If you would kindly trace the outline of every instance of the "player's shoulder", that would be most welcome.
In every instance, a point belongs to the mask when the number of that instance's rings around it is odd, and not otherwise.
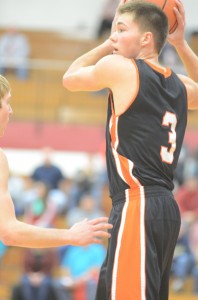
[[[2,183],[6,180],[7,182],[9,175],[9,167],[7,158],[3,150],[0,147],[0,171],[1,169],[0,176],[0,184],[4,184]]]
[[[6,156],[2,148],[0,148],[0,165],[4,164],[2,165],[8,165],[7,157]]]
[[[137,70],[137,68],[132,59],[124,58],[126,57],[116,54],[112,55],[109,55],[102,58],[99,63],[99,68],[101,68],[103,72],[108,73],[112,76],[110,77],[118,78],[118,80],[120,80],[125,77],[124,74],[127,76],[129,75],[131,77],[136,76]]]
[[[108,55],[104,57],[100,60],[100,63],[106,67],[113,69],[117,69],[130,68],[132,67],[133,69],[132,59],[129,59],[121,55],[115,54],[113,55]]]

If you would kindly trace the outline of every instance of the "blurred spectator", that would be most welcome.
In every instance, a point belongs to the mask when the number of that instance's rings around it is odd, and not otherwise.
[[[28,59],[30,52],[30,46],[27,37],[22,33],[18,31],[16,27],[10,27],[12,28],[8,28],[6,32],[0,37],[0,72],[3,76],[4,75],[9,71],[14,71],[16,74],[18,78],[23,80],[27,78],[28,76]]]
[[[43,151],[43,161],[42,165],[38,166],[34,171],[32,175],[32,179],[36,181],[40,181],[45,183],[46,184],[47,184],[49,189],[57,189],[60,182],[60,181],[64,179],[62,172],[59,167],[53,164],[52,160],[52,156],[53,152],[51,148],[44,148]]]
[[[197,177],[198,179],[198,150],[196,150],[193,152],[188,154],[188,156],[186,158],[184,168],[184,181],[190,177]]]
[[[95,296],[97,284],[100,268],[105,258],[106,252],[106,248],[102,245],[98,244],[94,244],[86,247],[77,247],[69,246],[64,255],[61,263],[61,267],[63,275],[62,279],[60,281],[61,285],[67,290],[68,289],[72,291],[73,300],[94,300]]]
[[[185,69],[175,49],[171,44],[167,42],[165,45],[159,58],[161,63],[164,65],[168,66],[172,69],[177,73],[186,74]]]
[[[180,188],[179,187],[177,191],[175,194],[175,198],[179,206],[179,207],[182,217],[185,215],[186,218],[187,214],[190,218],[194,219],[196,215],[197,217],[198,215],[198,178],[196,177],[189,177]]]
[[[48,188],[46,184],[42,182],[36,182],[35,185],[35,199],[27,206],[25,211],[24,214],[25,221],[30,224],[32,224],[43,227],[53,227],[53,223],[55,220],[57,216],[57,212],[56,207],[53,203],[49,202],[48,201]]]
[[[93,187],[93,180],[94,176],[92,172],[90,174],[90,170],[88,169],[84,169],[86,170],[80,170],[77,172],[73,181],[71,184],[69,192],[69,207],[70,209],[74,207],[78,206],[80,200],[85,194],[90,193]]]
[[[7,250],[8,247],[6,246],[0,241],[0,259],[1,259]]]
[[[79,205],[70,209],[68,212],[66,217],[67,221],[69,227],[74,225],[74,223],[78,222],[86,218],[89,219],[97,218],[103,216],[104,216],[104,212],[98,209],[96,203],[95,199],[93,198],[91,194],[84,194],[80,200]]]
[[[66,213],[68,208],[69,203],[68,194],[68,190],[70,186],[70,180],[68,179],[63,179],[65,180],[61,180],[58,186],[59,187],[55,189],[51,189],[48,194],[48,200],[47,198],[48,203],[54,206],[58,215],[62,215]]]
[[[86,218],[89,219],[97,218],[105,215],[104,211],[100,210],[97,205],[97,202],[93,196],[89,193],[86,193],[82,195],[80,200],[77,206],[75,206],[69,209],[68,210],[66,214],[66,226],[72,226],[77,222],[81,221]],[[66,250],[67,252],[68,246],[61,246],[63,247],[59,247],[59,257],[61,262],[63,256]]]
[[[196,261],[196,265],[193,271],[194,284],[193,285],[193,292],[198,295],[198,215],[192,224],[190,230],[189,238],[190,238],[191,245],[193,252],[195,255]]]
[[[172,271],[173,280],[172,285],[172,289],[176,292],[180,292],[183,288],[185,281],[189,275],[192,275],[193,268],[195,267],[196,262],[194,252],[192,251],[189,239],[189,223],[183,218],[181,225],[180,233],[178,239],[173,258],[171,271]]]
[[[24,190],[24,181],[22,177],[22,176],[15,174],[11,174],[8,181],[9,190],[14,203],[15,211],[16,215],[22,215],[24,212],[24,204],[21,196]]]
[[[196,149],[194,153],[194,158],[195,164],[194,169],[195,175],[198,179],[198,149]]]
[[[94,155],[89,155],[88,158],[88,162],[85,168],[83,169],[78,170],[75,175],[74,178],[73,182],[70,184],[70,188],[68,190],[69,205],[69,209],[78,206],[80,199],[84,196],[82,195],[88,194],[92,195],[96,203],[97,208],[101,209],[104,193],[104,189],[108,181],[107,177],[106,164],[104,164],[103,158],[101,154],[99,153],[100,154],[96,157],[92,156]],[[100,167],[96,170],[95,168],[96,160]]]
[[[116,9],[118,5],[119,1],[120,0],[107,0],[103,12],[100,24],[98,29],[97,36],[99,38],[103,38],[103,37],[107,32],[107,35],[110,35],[112,24],[112,22],[114,18]]]
[[[26,250],[24,253],[24,258],[23,265],[24,271],[19,284],[14,287],[12,291],[11,300],[58,300],[55,287],[53,283],[52,271],[55,266],[56,262],[56,255],[54,251],[30,250]]]
[[[37,195],[37,190],[35,184],[35,183],[32,179],[32,178],[28,176],[24,176],[23,179],[23,189],[20,194],[22,204],[23,208],[23,214],[28,209],[37,198],[38,194]]]
[[[176,169],[174,173],[174,179],[175,189],[176,189],[184,183],[185,179],[185,169],[186,161],[189,155],[189,150],[187,146],[185,145],[183,145],[181,149],[181,151],[179,157],[178,163]]]
[[[60,264],[62,271],[62,277],[59,282],[59,285],[63,288],[62,296],[60,300],[68,299],[68,293],[69,291],[73,300],[93,300],[95,296],[96,289],[99,272],[101,266],[104,260],[106,253],[106,248],[102,245],[95,244],[97,245],[91,245],[87,247],[78,247],[68,246],[59,248],[59,256]],[[74,207],[68,210],[66,217],[66,221],[68,226],[72,226],[76,222],[78,222],[86,218],[89,219],[98,218],[96,217],[104,216],[104,212],[98,209],[97,202],[90,193],[86,193],[82,195],[82,196],[77,207]]]
[[[160,57],[161,62],[165,65],[167,65],[171,67],[177,64],[178,64],[178,60],[179,58],[177,53],[175,49],[171,44],[167,42],[163,49],[161,54]]]

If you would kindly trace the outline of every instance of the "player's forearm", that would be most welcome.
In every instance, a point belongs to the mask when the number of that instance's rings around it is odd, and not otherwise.
[[[198,82],[198,58],[197,56],[190,47],[186,41],[183,41],[185,42],[180,45],[175,46],[176,49],[179,56],[181,60],[184,65],[187,72],[188,76],[196,82]]]
[[[81,56],[73,62],[66,72],[65,72],[64,76],[66,76],[80,69],[80,68],[94,65],[102,58],[112,53],[113,49],[111,45],[111,44],[110,40],[106,40],[105,42],[93,49],[85,54]]]
[[[76,223],[69,229],[64,229],[44,228],[31,225],[18,221],[14,216],[10,216],[10,218],[6,218],[2,217],[3,220],[0,219],[0,240],[2,240],[4,244],[12,246],[16,246],[32,248],[46,248],[57,247],[69,244],[76,246],[84,246],[89,244],[98,243],[102,243],[101,239],[110,237],[108,230],[112,228],[112,225],[108,223],[108,217],[101,217],[90,220],[85,219],[80,222]]]
[[[62,246],[66,244],[73,244],[72,237],[69,230],[63,229],[54,229],[44,228],[38,227],[21,222],[17,220],[11,224],[7,226],[2,237],[3,243],[9,246],[17,246],[31,248],[46,248]]]

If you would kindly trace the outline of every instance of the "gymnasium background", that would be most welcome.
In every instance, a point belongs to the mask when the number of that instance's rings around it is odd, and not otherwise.
[[[97,37],[97,33],[104,11],[105,0],[33,0],[0,0],[0,35],[9,27],[14,26],[27,36],[31,47],[29,63],[29,78],[24,81],[17,80],[12,74],[8,76],[12,89],[12,105],[14,112],[6,131],[5,135],[0,142],[1,146],[5,151],[9,161],[11,176],[30,176],[35,168],[42,163],[43,157],[42,148],[47,147],[53,148],[53,162],[62,170],[65,177],[72,178],[80,171],[90,169],[100,173],[104,171],[104,144],[106,109],[106,90],[99,93],[68,93],[62,86],[62,76],[71,61],[99,43],[100,41]],[[5,253],[0,262],[0,300],[10,300],[12,287],[20,278],[20,269],[21,253],[20,249],[11,248]],[[186,37],[198,55],[198,35],[196,34],[192,37],[192,33],[198,32],[198,0],[183,0],[186,11],[187,30]],[[188,126],[185,138],[185,143],[189,149],[189,156],[198,148],[198,112],[189,112]],[[184,291],[180,294],[172,294],[171,300],[198,299],[192,295],[192,279],[188,278]],[[110,207],[110,202],[107,189],[103,193],[104,211],[108,214]],[[58,226],[66,225],[59,220]],[[57,268],[54,274],[58,274]]]

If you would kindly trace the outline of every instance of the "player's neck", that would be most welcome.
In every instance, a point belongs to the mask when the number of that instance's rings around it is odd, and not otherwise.
[[[139,53],[136,58],[137,59],[149,60],[151,63],[155,64],[159,64],[158,57],[158,52],[157,54],[154,50],[153,52],[153,48],[151,49],[149,48],[145,49],[147,48],[143,48]]]
[[[151,53],[145,53],[147,54],[143,54],[137,57],[139,59],[141,59],[149,62],[154,65],[162,67],[162,66],[159,62],[159,57],[157,53],[153,53],[149,54]]]
[[[150,54],[146,54],[138,55],[137,59],[141,59],[145,61],[146,62],[147,62],[151,65],[155,66],[164,70],[166,70],[166,68],[159,63],[159,57],[157,53],[154,53]]]
[[[159,62],[158,57],[156,58],[144,58],[145,61],[147,61],[152,64],[158,66],[162,67],[162,66]]]

